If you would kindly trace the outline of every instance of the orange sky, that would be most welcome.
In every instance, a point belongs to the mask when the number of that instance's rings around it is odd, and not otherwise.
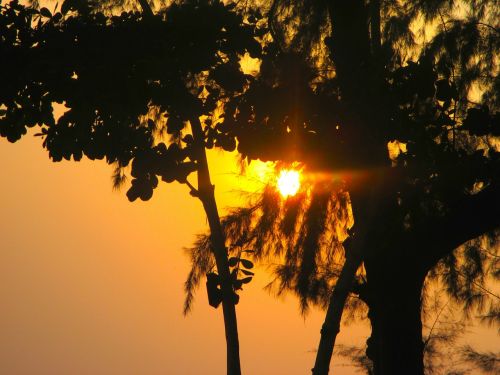
[[[181,249],[192,244],[195,234],[208,229],[201,203],[189,195],[185,185],[160,183],[151,201],[129,203],[123,191],[112,191],[111,168],[104,163],[92,161],[52,163],[42,148],[40,139],[28,135],[14,145],[0,137],[0,169],[3,175],[0,193],[0,375],[185,375],[198,374],[218,375],[225,373],[225,348],[222,311],[208,306],[204,284],[197,294],[193,312],[187,317],[183,316],[183,284],[189,269],[189,261]],[[241,294],[237,308],[243,373],[247,375],[285,375],[308,374],[313,362],[324,312],[312,311],[305,320],[300,314],[295,298],[276,299],[261,289],[270,281],[264,267]],[[211,170],[220,209],[241,205],[241,179],[236,176],[238,169],[233,159],[213,151],[210,155]],[[368,328],[350,327],[341,336],[341,342],[363,345]],[[339,366],[338,375],[350,375],[356,373],[352,367]]]
[[[186,186],[161,183],[151,201],[129,203],[123,191],[112,191],[111,168],[102,162],[50,162],[38,138],[27,136],[15,145],[0,138],[0,164],[3,177],[0,192],[0,373],[4,375],[96,375],[223,374],[225,370],[225,349],[221,310],[208,307],[205,289],[199,290],[192,315],[182,316],[183,284],[190,265],[181,248],[191,244],[195,234],[207,228],[200,202],[189,196]],[[242,365],[245,374],[265,375],[269,374],[282,375],[307,374],[312,366],[323,314],[314,310],[306,319],[300,316],[296,299],[277,300],[261,289],[269,280],[263,268],[243,292],[237,308],[240,332]],[[218,200],[222,206],[238,205],[238,185],[234,173],[237,169],[231,159],[212,153],[211,162]],[[366,339],[360,332],[367,330],[350,326],[342,341],[362,344]],[[338,374],[354,374],[353,369],[340,366]]]
[[[192,313],[186,317],[182,316],[183,284],[189,269],[189,261],[181,249],[192,244],[195,234],[206,230],[206,220],[200,203],[189,195],[185,185],[161,183],[150,201],[129,203],[123,191],[112,191],[111,168],[103,162],[50,162],[39,138],[29,136],[14,145],[0,138],[0,170],[3,174],[0,193],[0,375],[178,375],[204,374],[215,375],[225,374],[225,344],[221,309],[209,308],[204,288],[199,290]],[[324,313],[313,310],[305,320],[299,313],[297,301],[292,297],[278,300],[261,289],[270,280],[264,269],[258,269],[256,277],[243,291],[237,308],[243,373],[247,375],[290,375],[307,374],[312,366]],[[231,158],[211,153],[211,168],[220,207],[236,206],[242,202],[239,197],[240,181],[235,175],[237,168]],[[363,345],[369,328],[365,325],[342,327],[339,343]],[[477,330],[478,334],[471,339],[482,349],[496,350],[499,342],[494,330]],[[333,365],[334,374],[351,375],[356,373],[354,368],[341,365]]]
[[[195,234],[207,229],[200,202],[189,196],[186,186],[161,183],[151,201],[129,203],[123,191],[112,191],[111,168],[103,162],[50,162],[39,138],[27,136],[15,145],[0,138],[0,168],[3,176],[0,190],[0,375],[180,375],[201,374],[216,375],[225,373],[225,344],[221,310],[208,307],[205,288],[199,290],[193,312],[185,318],[182,314],[184,282],[190,262],[181,249],[191,244]],[[252,282],[246,286],[237,309],[239,323],[242,366],[245,375],[283,375],[308,374],[313,362],[323,316],[322,311],[313,311],[305,319],[299,315],[297,301],[292,297],[278,300],[261,289],[270,279],[262,267]],[[235,176],[237,168],[231,158],[215,152],[209,156],[220,207],[238,205],[241,180]],[[496,329],[473,328],[467,339],[481,350],[497,350],[499,341]],[[368,333],[366,324],[343,327],[339,343],[363,345]],[[354,368],[335,363],[333,369],[340,375],[355,375]]]

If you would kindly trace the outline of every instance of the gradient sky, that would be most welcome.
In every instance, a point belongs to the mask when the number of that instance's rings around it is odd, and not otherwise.
[[[41,139],[27,136],[13,145],[0,137],[0,169],[3,174],[0,190],[0,375],[182,375],[201,374],[216,375],[225,373],[225,344],[222,310],[209,307],[204,285],[197,293],[193,312],[184,318],[182,312],[184,298],[183,284],[191,265],[182,248],[191,245],[196,234],[207,230],[205,215],[200,202],[190,196],[186,185],[161,183],[149,202],[128,202],[124,191],[113,191],[111,179],[112,169],[103,162],[88,161],[52,163],[41,146]],[[308,374],[313,364],[324,312],[314,310],[305,318],[300,315],[297,301],[292,297],[277,299],[262,289],[270,280],[265,268],[259,268],[253,281],[245,287],[237,308],[242,368],[245,375],[285,375]],[[237,177],[238,169],[233,158],[214,152],[209,155],[220,210],[241,204],[241,185],[254,190],[258,185]],[[339,335],[341,342],[362,345],[366,339],[367,327],[351,327]],[[337,374],[355,374],[353,368],[342,365]],[[52,9],[55,1],[40,1]]]
[[[181,249],[191,244],[196,234],[207,228],[201,204],[189,195],[186,186],[162,183],[150,201],[129,203],[123,191],[112,191],[111,168],[103,162],[51,162],[42,148],[40,139],[28,136],[14,145],[0,138],[0,168],[3,176],[0,188],[0,375],[96,375],[225,374],[225,346],[221,309],[209,308],[204,288],[199,290],[192,313],[185,318],[182,314],[184,281],[189,269],[189,261]],[[313,350],[318,342],[323,312],[314,310],[304,319],[299,313],[297,301],[292,297],[276,299],[261,288],[270,280],[265,268],[258,268],[256,277],[243,291],[237,308],[243,371],[248,375],[283,375],[308,374],[314,360]],[[239,192],[242,185],[233,158],[214,152],[209,156],[218,200],[222,207],[240,205]],[[480,349],[497,350],[499,341],[496,329],[471,329],[468,340]],[[363,345],[368,333],[366,322],[341,328],[339,343]],[[354,368],[335,362],[336,375],[353,375]]]
[[[186,317],[182,315],[184,281],[189,268],[189,261],[181,249],[191,244],[196,234],[207,228],[201,204],[189,195],[186,187],[178,184],[161,184],[150,201],[129,203],[123,191],[113,191],[110,177],[113,170],[103,162],[72,162],[52,163],[42,148],[40,139],[28,136],[14,145],[0,138],[0,165],[3,176],[0,190],[0,375],[91,375],[223,374],[225,370],[225,345],[221,310],[208,307],[205,289],[199,289],[192,314]],[[297,301],[292,297],[277,300],[261,288],[270,280],[265,269],[259,269],[254,281],[246,286],[237,309],[239,322],[242,365],[245,374],[307,374],[313,364],[323,313],[315,310],[304,319],[299,313]],[[211,162],[218,200],[221,206],[235,206],[241,202],[237,192],[241,187],[232,158],[212,153]],[[342,342],[363,344],[367,328],[350,326],[344,329]],[[353,374],[352,368],[342,366],[338,374]]]
[[[42,148],[40,139],[27,136],[15,145],[0,138],[0,169],[2,176],[0,186],[0,375],[182,375],[201,374],[216,375],[225,373],[225,348],[222,311],[208,306],[206,293],[203,287],[198,291],[193,312],[187,317],[182,316],[183,284],[189,269],[189,261],[181,249],[192,244],[195,234],[208,229],[201,203],[190,196],[185,185],[161,183],[150,201],[129,203],[123,191],[112,191],[111,168],[103,162],[70,162],[52,163]],[[277,299],[261,289],[270,280],[265,268],[259,268],[254,280],[244,288],[237,308],[243,373],[247,375],[289,375],[308,374],[313,363],[324,313],[315,309],[305,318],[300,315],[297,302],[293,297]],[[218,203],[221,208],[241,204],[242,180],[236,177],[237,169],[233,158],[214,152],[209,157]],[[342,328],[339,343],[363,345],[368,333],[368,325],[359,323]],[[495,330],[475,329],[469,337],[481,349],[496,350],[500,343]],[[335,361],[334,374],[355,375],[355,369]]]

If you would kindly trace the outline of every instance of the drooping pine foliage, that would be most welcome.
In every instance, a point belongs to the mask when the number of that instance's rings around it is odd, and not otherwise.
[[[353,217],[350,208],[349,196],[338,183],[334,184],[316,184],[309,190],[302,190],[296,195],[285,200],[278,194],[274,186],[268,185],[264,190],[257,201],[245,208],[236,209],[223,218],[222,222],[227,238],[227,247],[233,256],[246,249],[252,250],[251,257],[260,264],[269,264],[274,277],[268,286],[269,290],[279,295],[291,290],[299,297],[301,310],[306,313],[311,303],[325,307],[328,302],[329,294],[341,269],[345,256],[342,244],[348,236],[349,229],[353,224]],[[210,271],[214,264],[210,260],[210,235],[202,235],[188,251],[192,261],[192,269],[185,284],[186,296],[186,313],[190,309],[195,288],[203,281],[202,276]],[[353,296],[348,307],[350,314],[358,316],[364,312],[359,299]],[[359,283],[363,281],[363,269],[359,270]]]
[[[498,100],[498,84],[500,41],[499,26],[500,10],[495,1],[365,1],[361,11],[365,12],[370,44],[358,70],[353,70],[348,83],[336,76],[344,67],[335,52],[340,38],[332,25],[327,1],[298,1],[276,0],[266,8],[271,38],[265,46],[260,73],[241,97],[226,103],[224,124],[237,135],[239,152],[250,159],[300,161],[305,164],[305,173],[322,172],[332,175],[348,169],[362,173],[379,168],[389,168],[391,177],[381,201],[383,208],[373,223],[370,235],[379,258],[395,255],[387,250],[409,247],[432,265],[428,280],[435,279],[468,316],[484,315],[485,321],[498,321],[498,297],[490,288],[490,283],[498,281],[498,235],[493,224],[485,233],[471,230],[470,234],[450,218],[470,214],[467,201],[486,194],[493,198],[498,196],[500,161],[500,104]],[[308,192],[281,204],[265,202],[265,192],[248,231],[255,242],[249,241],[257,253],[274,254],[276,263],[274,284],[279,292],[290,290],[298,295],[303,311],[310,302],[324,305],[341,267],[344,236],[330,242],[324,240],[336,226],[350,227],[330,212],[331,202],[340,200],[335,189],[327,186],[328,195],[311,182]],[[476,220],[497,222],[496,214],[484,208]],[[385,145],[385,155],[376,154],[373,144]],[[454,251],[459,245],[472,238],[476,238]],[[439,231],[443,223],[451,225]],[[346,86],[358,94],[351,95]]]
[[[455,375],[496,374],[500,369],[500,358],[498,353],[490,352],[481,352],[466,344],[465,337],[471,328],[467,320],[450,300],[438,289],[438,285],[433,285],[432,291],[427,296],[426,306],[423,312],[425,318],[423,343],[425,374],[430,375]],[[373,364],[366,355],[366,347],[338,345],[335,356],[347,361],[343,366],[350,366],[356,368],[358,372],[368,375],[374,374]]]
[[[482,225],[460,226],[459,216],[471,214],[471,201],[498,197],[500,116],[498,67],[500,10],[495,0],[452,1],[448,0],[386,0],[352,1],[342,9],[357,21],[352,24],[331,24],[335,16],[326,0],[279,0],[235,5],[209,1],[184,1],[159,11],[157,16],[147,21],[136,10],[139,6],[126,1],[92,2],[66,0],[58,10],[24,8],[15,0],[0,8],[0,52],[11,57],[0,61],[0,135],[14,142],[36,125],[53,160],[104,159],[115,166],[114,185],[122,184],[129,165],[132,180],[128,198],[148,200],[160,180],[185,182],[197,163],[192,154],[193,136],[184,129],[190,118],[202,118],[205,146],[238,151],[244,158],[303,162],[305,174],[325,173],[329,180],[312,182],[303,192],[283,203],[270,188],[251,206],[234,212],[222,221],[236,277],[243,256],[276,261],[274,286],[279,293],[290,290],[297,294],[304,312],[309,303],[325,304],[345,258],[345,242],[353,222],[347,189],[331,177],[347,171],[356,177],[389,170],[386,187],[378,198],[381,213],[373,219],[369,233],[372,259],[393,258],[407,248],[433,266],[430,276],[442,282],[450,296],[464,305],[466,313],[481,312],[486,321],[498,321],[498,300],[488,288],[488,277],[499,278],[497,234],[468,243],[458,251],[451,251],[459,245],[490,230],[495,214],[484,210],[474,220]],[[190,251],[194,266],[187,283],[189,310],[193,289],[212,268],[209,237],[201,236]],[[238,62],[245,52],[262,61],[258,77],[245,75]],[[60,119],[53,118],[53,103],[64,103],[68,110]],[[356,52],[349,61],[341,52],[353,45]],[[367,283],[360,269],[358,285]],[[353,296],[351,306],[360,306],[359,299]],[[114,7],[129,9],[118,16]],[[250,278],[252,271],[244,268],[240,271]],[[267,24],[262,27],[262,14],[267,14]],[[159,134],[170,138],[165,144]]]
[[[500,11],[496,0],[451,1],[447,0],[433,0],[429,1],[417,0],[403,1],[395,0],[365,1],[368,22],[374,26],[371,33],[372,45],[376,45],[374,30],[378,29],[380,36],[380,53],[387,67],[400,66],[424,53],[431,53],[435,59],[441,75],[453,81],[460,93],[461,100],[465,101],[462,108],[467,106],[471,88],[478,84],[483,95],[483,102],[493,108],[498,108],[498,59],[500,24]],[[303,0],[299,1],[277,0],[271,2],[268,15],[275,40],[283,48],[300,53],[323,66],[331,66],[331,61],[327,61],[329,52],[324,44],[324,39],[330,36],[331,28],[326,0],[318,1]],[[380,9],[379,18],[372,12],[370,6],[374,3],[379,3]]]
[[[375,65],[382,61],[386,96],[382,102],[388,112],[386,128],[378,130],[386,140],[403,146],[392,158],[394,169],[401,171],[407,181],[394,188],[399,206],[388,221],[400,229],[418,227],[420,222],[445,215],[449,203],[461,197],[464,191],[475,193],[494,182],[498,166],[498,105],[495,101],[494,78],[498,78],[498,27],[494,24],[498,11],[492,2],[408,1],[380,1],[380,52],[372,60]],[[287,159],[304,161],[309,169],[354,166],[360,152],[358,129],[350,129],[352,120],[338,96],[338,86],[334,76],[322,74],[324,66],[332,66],[324,40],[331,30],[326,2],[291,1],[273,1],[267,10],[273,42],[267,45],[260,74],[241,98],[226,104],[223,128],[235,133],[239,142],[238,150],[245,156],[270,160]],[[290,287],[294,275],[307,285],[308,272],[321,272],[315,259],[324,247],[314,229],[306,225],[301,228],[304,232],[293,237],[290,225],[266,204],[265,192],[262,204],[267,212],[255,226],[256,249],[274,246],[277,256],[292,250],[278,270],[283,288]],[[465,277],[483,277],[489,258],[480,257],[477,252],[470,250],[463,254],[471,268]],[[287,251],[275,238],[279,237],[277,229],[287,238],[298,238],[298,246],[288,245]],[[331,215],[317,212],[314,218],[327,221],[316,225],[326,231]],[[470,98],[479,92],[483,95],[482,107],[476,107]],[[283,209],[297,216],[299,204],[288,203],[291,207]],[[316,243],[317,256],[312,256],[308,243]],[[306,298],[307,288],[301,285],[299,294]],[[310,205],[321,197],[307,198]],[[468,74],[468,70],[481,72],[475,75]],[[304,197],[293,198],[299,203]],[[367,20],[374,22],[372,13]],[[366,165],[364,157],[359,165]],[[311,271],[303,271],[299,265]]]

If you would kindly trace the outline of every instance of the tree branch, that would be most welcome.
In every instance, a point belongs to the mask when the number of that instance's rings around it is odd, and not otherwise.
[[[462,244],[481,235],[494,230],[500,227],[500,184],[492,184],[476,194],[466,196],[456,202],[445,217],[430,221],[424,229],[414,234],[414,239],[420,243],[420,247],[426,252],[428,262],[427,266],[431,267],[446,255]],[[432,241],[432,246],[427,246],[430,238]]]
[[[470,281],[473,285],[482,291],[499,300],[500,300],[500,296],[496,294],[484,287],[478,283],[474,281]],[[463,272],[457,271],[457,274],[463,278],[467,280],[467,276],[462,273]]]
[[[196,197],[200,198],[199,193],[199,191],[186,179],[185,183],[190,189],[190,195],[194,196],[192,197]]]
[[[150,17],[152,17],[154,14],[151,7],[148,2],[147,0],[138,0],[139,3],[145,16]]]

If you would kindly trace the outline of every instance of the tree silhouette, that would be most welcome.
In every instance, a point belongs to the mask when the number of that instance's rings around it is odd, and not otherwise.
[[[467,332],[469,327],[466,317],[456,311],[461,308],[460,304],[454,303],[451,299],[447,299],[435,288],[429,302],[424,308],[424,318],[429,322],[425,326],[424,333],[424,359],[425,373],[434,375],[469,374],[497,374],[500,368],[500,360],[499,353],[487,352],[479,352],[470,346],[463,343],[463,337]],[[366,354],[366,348],[339,345],[334,356],[348,360],[358,371],[369,375],[374,373],[373,364]]]
[[[139,1],[142,11],[130,11],[115,15],[101,13],[96,3],[77,0],[67,0],[57,9],[26,7],[14,0],[0,7],[0,128],[0,135],[13,143],[26,134],[28,128],[38,127],[43,143],[53,161],[91,159],[104,159],[115,167],[114,180],[117,186],[123,184],[128,169],[132,178],[127,194],[129,200],[149,200],[160,179],[166,182],[178,181],[189,186],[191,195],[200,199],[206,212],[211,233],[209,247],[214,256],[217,272],[211,274],[212,290],[210,301],[215,307],[222,303],[227,343],[227,374],[240,374],[239,348],[235,306],[238,301],[237,291],[248,279],[238,277],[253,265],[248,260],[228,258],[208,166],[205,150],[215,147],[231,152],[237,146],[234,136],[220,133],[214,125],[218,122],[221,103],[240,93],[252,78],[240,71],[239,58],[246,53],[256,58],[262,51],[257,39],[261,32],[257,27],[258,14],[251,19],[245,19],[235,12],[235,5],[216,1],[194,0],[172,5],[154,14],[147,1]],[[54,114],[54,103],[63,104],[66,110],[58,119]],[[193,172],[197,175],[197,188],[187,180]]]
[[[500,42],[498,22],[500,10],[494,1],[361,1],[299,1],[275,0],[267,9],[272,40],[266,45],[259,76],[242,95],[225,104],[224,130],[237,136],[239,153],[250,159],[301,161],[305,172],[324,172],[330,179],[315,183],[310,194],[280,205],[265,197],[248,211],[241,211],[228,218],[228,236],[240,234],[262,255],[273,244],[276,254],[284,254],[284,265],[276,271],[281,289],[294,290],[301,298],[302,304],[329,295],[327,313],[313,373],[326,375],[346,298],[353,292],[368,305],[372,330],[367,352],[374,365],[374,374],[420,374],[424,372],[421,316],[422,288],[426,277],[439,269],[451,296],[469,306],[481,306],[483,295],[474,295],[471,285],[482,280],[486,271],[484,250],[470,245],[460,258],[453,252],[458,246],[487,233],[494,242],[500,219],[496,213],[500,207],[498,135],[500,131],[498,62]],[[325,242],[324,232],[335,217],[328,211],[347,193],[352,206],[354,226],[342,224],[349,237],[348,241],[337,234]],[[345,252],[345,260],[341,269],[334,264]],[[337,215],[346,210],[345,204],[339,204]],[[498,317],[497,308],[493,307],[490,315]],[[249,213],[254,216],[253,227],[247,217]],[[335,173],[343,183],[334,183]],[[492,269],[491,274],[498,279],[498,271]],[[364,274],[355,281],[356,272]]]
[[[159,180],[184,182],[202,202],[210,224],[211,236],[199,238],[192,256],[197,262],[185,286],[189,292],[213,262],[206,250],[212,250],[218,270],[207,281],[211,305],[223,304],[228,350],[228,373],[240,373],[235,309],[236,291],[253,275],[244,253],[258,259],[274,253],[284,255],[284,263],[276,269],[278,290],[292,290],[300,296],[303,310],[313,301],[328,307],[313,373],[326,374],[345,303],[354,310],[361,300],[367,305],[373,332],[366,349],[376,374],[422,374],[424,370],[421,312],[422,286],[427,275],[444,278],[451,296],[472,306],[481,304],[471,285],[481,282],[486,271],[484,250],[470,245],[459,258],[454,251],[459,245],[488,233],[494,241],[500,218],[496,213],[500,207],[498,136],[499,132],[498,95],[499,8],[493,0],[462,2],[445,0],[419,1],[352,0],[306,1],[277,0],[236,11],[235,5],[209,1],[185,1],[154,13],[147,1],[138,1],[143,12],[129,11],[118,16],[99,13],[94,2],[66,0],[59,11],[27,9],[14,0],[1,8],[0,26],[2,62],[0,68],[0,135],[14,142],[27,132],[27,127],[37,127],[52,160],[104,159],[115,166],[116,185],[121,183],[129,165],[132,182],[127,198],[149,200]],[[213,147],[239,151],[245,158],[303,163],[304,172],[326,176],[312,181],[310,191],[281,203],[272,193],[264,194],[258,203],[219,220],[204,149]],[[262,61],[258,78],[242,74],[238,59],[246,52]],[[58,119],[54,118],[53,103],[63,103],[68,110]],[[186,178],[196,171],[199,185],[195,188]],[[498,307],[493,305],[486,319],[498,319]],[[267,11],[269,32],[259,19]],[[157,136],[166,133],[171,137],[165,144]]]

